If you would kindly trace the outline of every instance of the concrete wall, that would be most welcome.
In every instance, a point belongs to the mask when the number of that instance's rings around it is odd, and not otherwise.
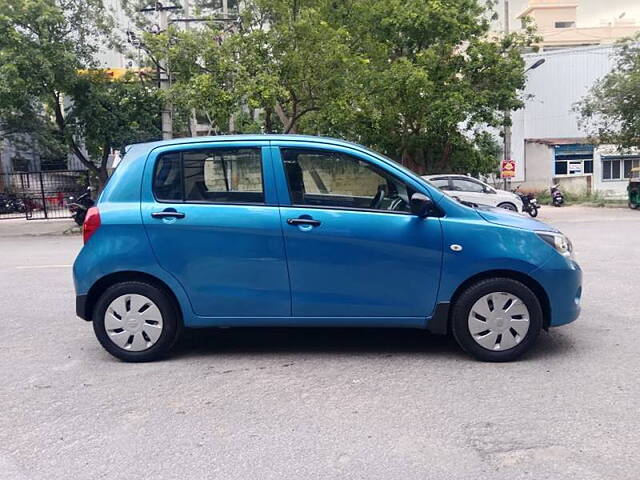
[[[371,196],[375,194],[379,184],[385,182],[380,176],[372,171],[355,163],[337,162],[332,160],[324,161],[315,161],[311,158],[306,159],[302,156],[298,159],[303,170],[303,180],[306,193],[325,193],[320,186],[322,185],[326,191],[338,194],[362,196]],[[244,158],[240,161],[227,161],[227,177],[232,191],[252,191],[256,192],[262,190],[262,181],[259,158],[253,159]],[[224,173],[220,167],[220,163],[207,160],[204,167],[205,183],[209,191],[225,191],[226,187]]]
[[[361,196],[371,196],[375,194],[380,183],[384,183],[383,179],[372,171],[355,163],[348,163],[344,162],[336,163],[330,160],[328,161],[314,162],[312,158],[307,160],[300,158],[300,163],[304,173],[303,178],[306,193],[322,193],[318,187],[318,183],[311,172],[315,172],[328,191],[338,194]]]
[[[592,192],[592,174],[586,174],[584,175],[577,175],[553,177],[553,183],[559,185],[561,191],[578,195],[587,194]]]
[[[524,167],[525,167],[523,187],[530,190],[535,191],[545,190],[549,188],[551,181],[551,177],[553,173],[553,165],[554,157],[553,148],[546,144],[534,142],[527,142],[525,146],[525,160]]]
[[[258,192],[262,191],[262,182],[261,163],[260,154],[253,156],[247,156],[242,158],[238,161],[228,160],[225,163],[227,169],[225,182],[225,172],[223,171],[221,162],[207,159],[204,164],[204,180],[208,190],[221,192],[226,190],[226,181],[229,181],[229,187],[231,191],[247,191]]]

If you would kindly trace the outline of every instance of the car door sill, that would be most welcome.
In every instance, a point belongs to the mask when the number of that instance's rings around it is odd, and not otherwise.
[[[367,327],[414,328],[425,329],[428,317],[308,317],[272,317],[193,317],[184,325],[189,328],[224,327]]]

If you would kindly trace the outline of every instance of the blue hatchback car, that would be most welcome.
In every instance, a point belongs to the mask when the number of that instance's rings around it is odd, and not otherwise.
[[[108,352],[125,361],[150,361],[168,353],[184,328],[285,326],[292,327],[401,327],[425,329],[437,334],[451,333],[463,349],[482,361],[513,361],[532,347],[541,329],[570,323],[578,317],[581,292],[581,269],[574,260],[570,240],[546,224],[503,210],[463,205],[397,163],[362,146],[329,138],[283,135],[260,135],[181,139],[131,146],[84,222],[84,245],[74,264],[77,315],[92,322],[97,339]]]

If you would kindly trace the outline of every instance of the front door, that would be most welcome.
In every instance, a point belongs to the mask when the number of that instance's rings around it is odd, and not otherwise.
[[[279,168],[286,198],[282,201],[281,213],[291,285],[293,315],[297,317],[320,317],[319,322],[340,323],[339,318],[346,324],[388,325],[389,317],[397,318],[396,325],[424,326],[424,320],[434,309],[439,282],[442,256],[441,226],[438,218],[420,218],[410,213],[409,199],[416,186],[402,179],[400,171],[391,174],[384,166],[361,152],[337,151],[283,146],[274,150],[274,157],[280,156]]]
[[[147,161],[141,213],[151,246],[160,265],[183,285],[196,315],[207,317],[243,317],[290,316],[290,291],[279,212],[273,188],[273,172],[267,141],[261,144],[217,143],[166,147],[154,150]]]

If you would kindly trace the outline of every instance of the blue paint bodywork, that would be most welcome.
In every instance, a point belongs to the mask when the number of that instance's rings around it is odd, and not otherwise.
[[[460,286],[473,277],[506,271],[533,279],[548,297],[550,326],[571,322],[578,316],[581,287],[580,266],[556,252],[533,231],[556,231],[540,222],[501,210],[469,208],[455,201],[402,166],[359,145],[333,139],[286,135],[259,135],[182,139],[131,146],[97,201],[102,224],[77,257],[73,270],[77,295],[87,295],[95,283],[109,275],[125,272],[138,272],[159,279],[176,295],[186,327],[227,326],[352,326],[427,327],[439,304],[450,302]],[[290,199],[279,147],[294,147],[349,153],[390,173],[415,190],[431,197],[442,214],[423,219],[409,213],[293,206]],[[157,155],[174,150],[231,146],[260,147],[262,155],[265,204],[214,204],[156,201],[150,187]],[[170,208],[186,213],[184,219],[156,219],[150,213]],[[319,228],[287,224],[287,218],[310,217],[322,222]],[[453,243],[464,247],[456,253],[449,248]]]

